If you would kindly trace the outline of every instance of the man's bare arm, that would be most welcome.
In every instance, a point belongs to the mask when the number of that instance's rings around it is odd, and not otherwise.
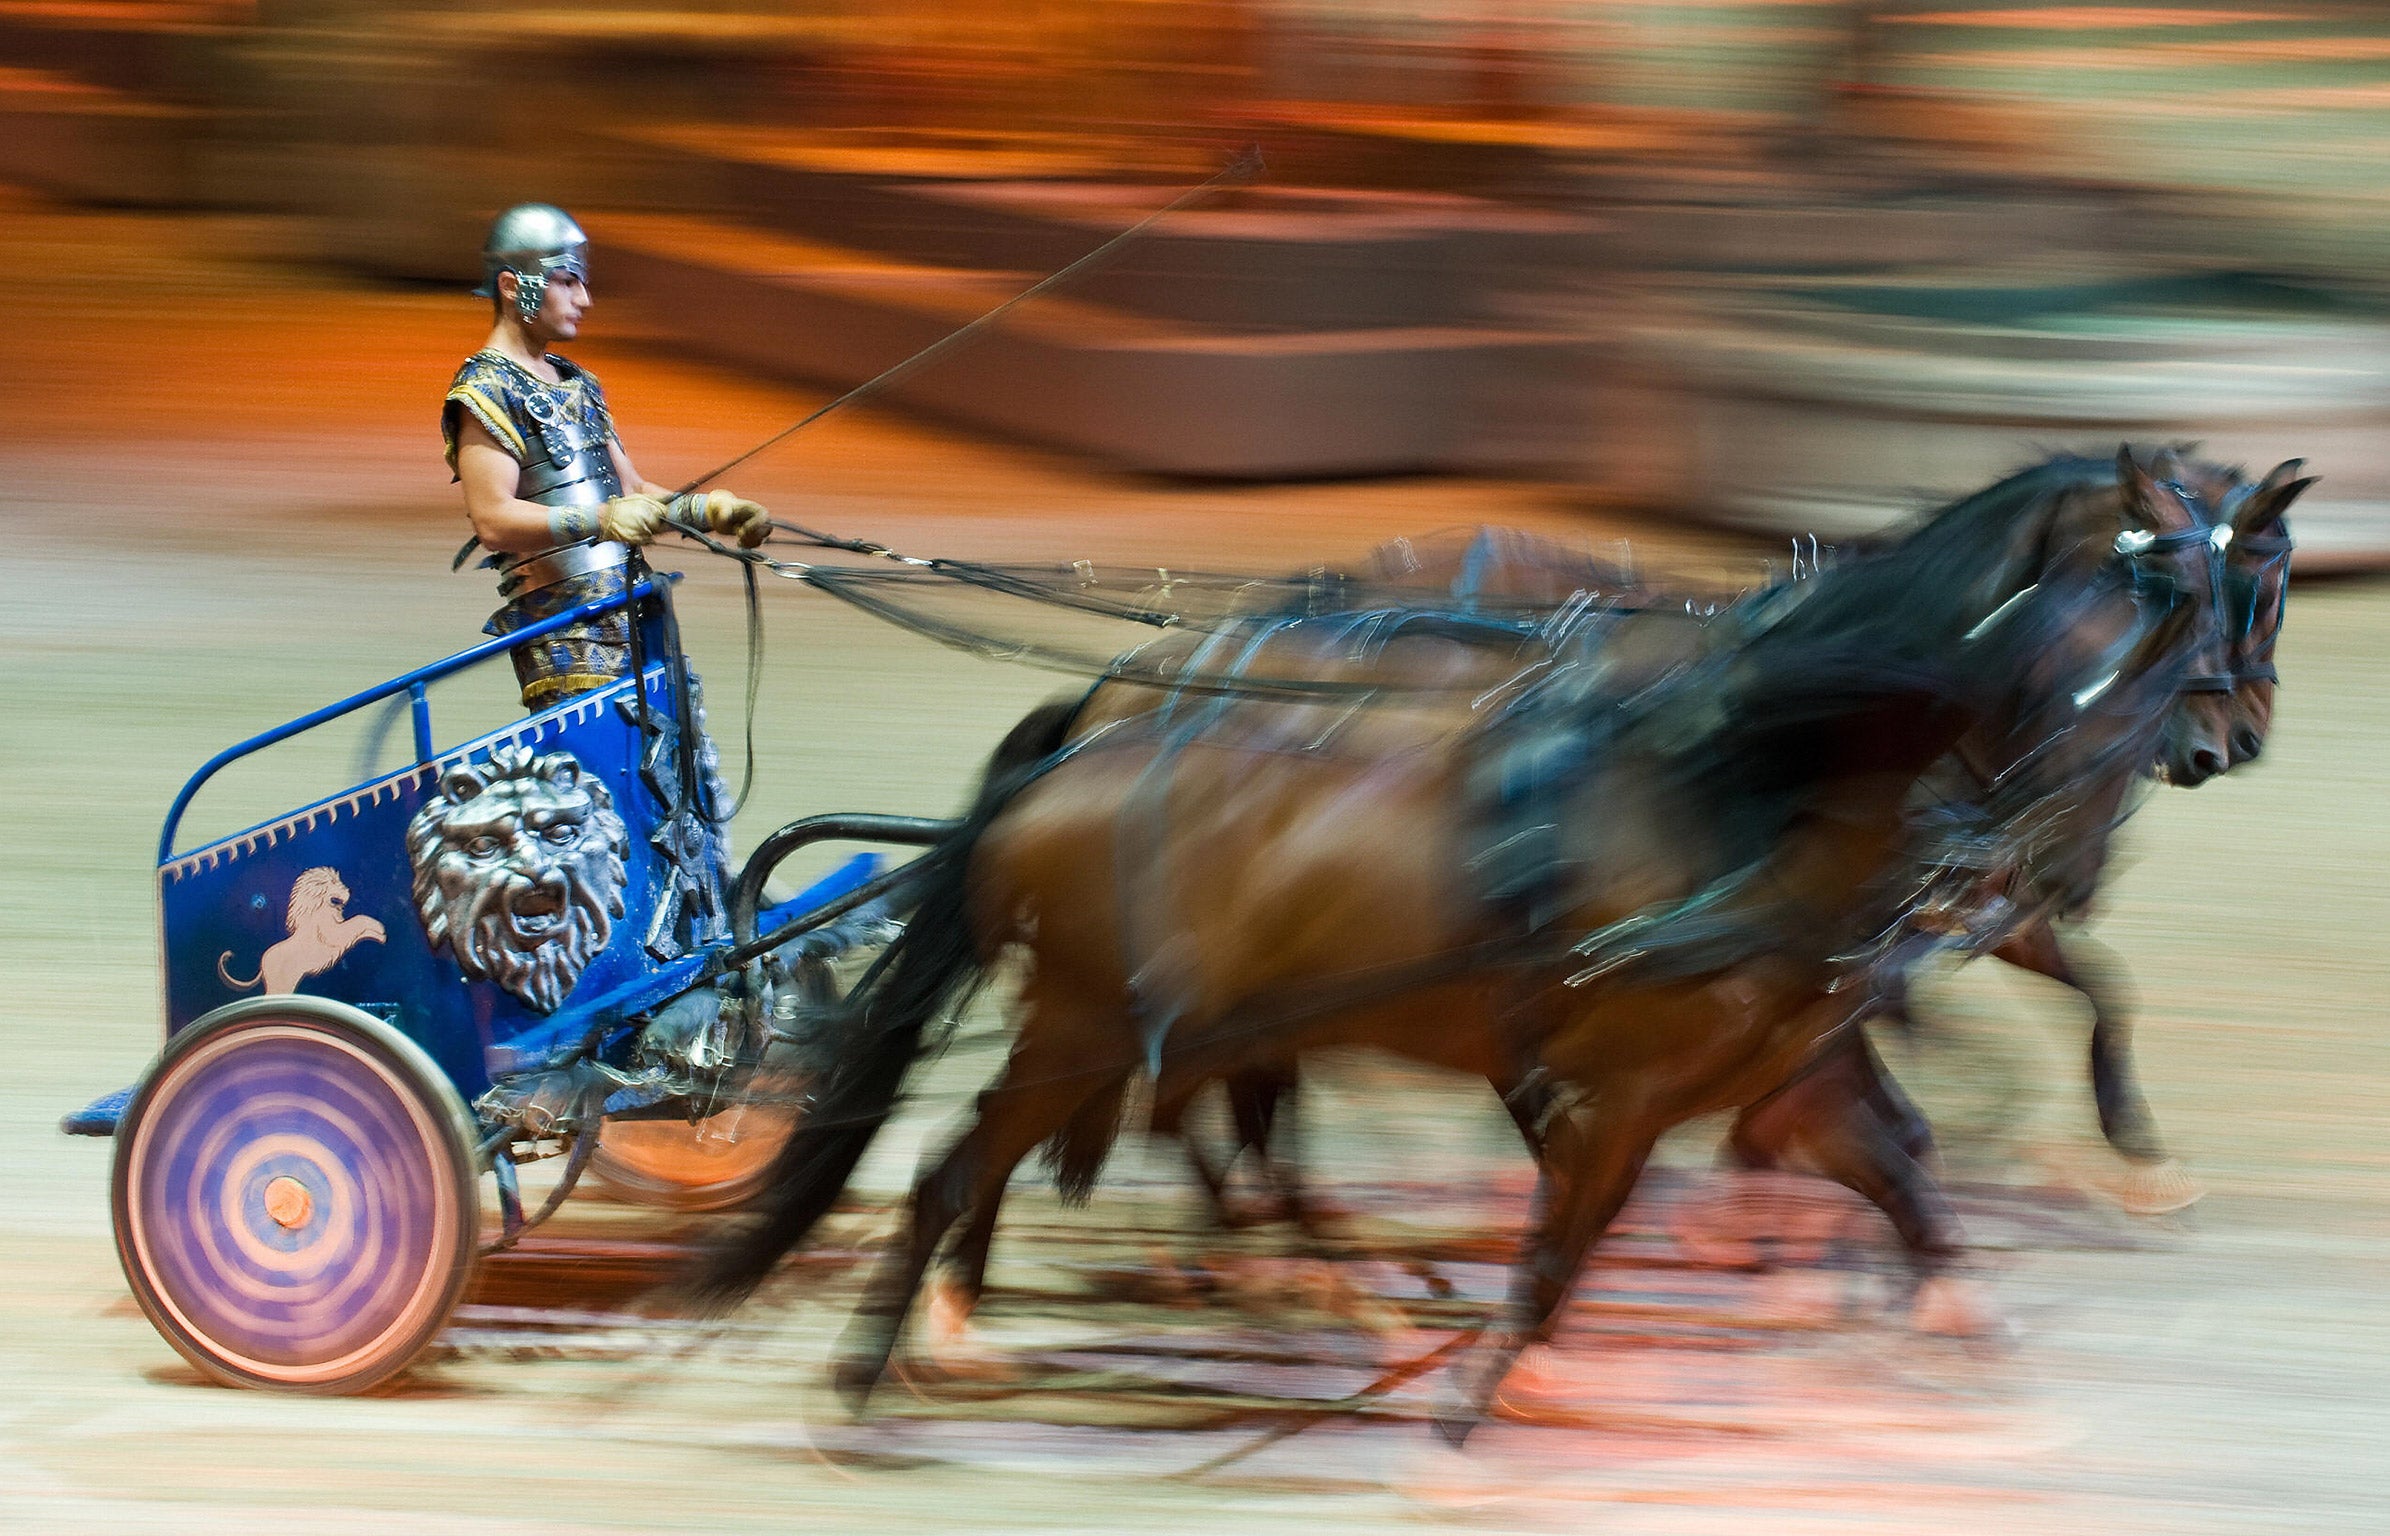
[[[522,554],[546,550],[560,542],[551,530],[550,508],[517,497],[520,466],[469,413],[459,412],[456,469],[463,489],[468,520],[481,544],[492,552]]]
[[[459,420],[457,468],[472,529],[484,547],[498,553],[521,554],[541,552],[571,539],[559,535],[555,509],[517,497],[520,468],[488,431],[468,415]],[[644,544],[661,528],[673,490],[642,479],[617,440],[609,441],[608,448],[621,483],[636,489],[601,508],[585,509],[595,519],[591,530],[600,536]],[[750,544],[760,541],[769,528],[763,507],[717,490],[695,500],[687,513],[702,525]]]

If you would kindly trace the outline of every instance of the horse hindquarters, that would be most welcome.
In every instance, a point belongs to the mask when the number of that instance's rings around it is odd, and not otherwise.
[[[903,933],[887,948],[846,1000],[849,1029],[837,1059],[816,1087],[812,1110],[776,1156],[754,1218],[704,1255],[690,1286],[697,1296],[719,1306],[741,1301],[762,1283],[780,1257],[805,1239],[832,1207],[896,1104],[930,1026],[975,991],[996,948],[975,920],[973,876],[981,841],[1068,733],[1076,706],[1050,703],[1032,711],[1009,732],[990,759],[972,808],[948,837],[922,856],[922,879],[914,889],[915,906]]]

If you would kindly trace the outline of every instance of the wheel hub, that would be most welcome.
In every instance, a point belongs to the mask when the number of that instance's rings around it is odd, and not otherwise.
[[[267,1184],[263,1193],[265,1210],[269,1217],[285,1230],[296,1230],[305,1226],[313,1216],[313,1198],[304,1185],[289,1176],[278,1176]]]

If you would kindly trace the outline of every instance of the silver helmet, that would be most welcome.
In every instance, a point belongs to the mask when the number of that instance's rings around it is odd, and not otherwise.
[[[538,316],[549,276],[560,273],[586,280],[586,236],[574,220],[560,208],[542,203],[523,203],[505,210],[495,221],[483,249],[484,282],[475,295],[488,298],[496,295],[498,274],[509,270],[518,276],[516,307],[526,323]]]

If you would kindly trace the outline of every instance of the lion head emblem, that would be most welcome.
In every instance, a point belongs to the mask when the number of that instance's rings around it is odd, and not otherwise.
[[[624,906],[626,828],[606,788],[566,751],[535,757],[526,746],[499,746],[485,762],[454,765],[441,776],[437,792],[411,820],[407,833],[415,903],[433,949],[447,944],[467,979],[490,979],[537,1011],[552,1012],[569,995],[587,964],[603,949]]]

